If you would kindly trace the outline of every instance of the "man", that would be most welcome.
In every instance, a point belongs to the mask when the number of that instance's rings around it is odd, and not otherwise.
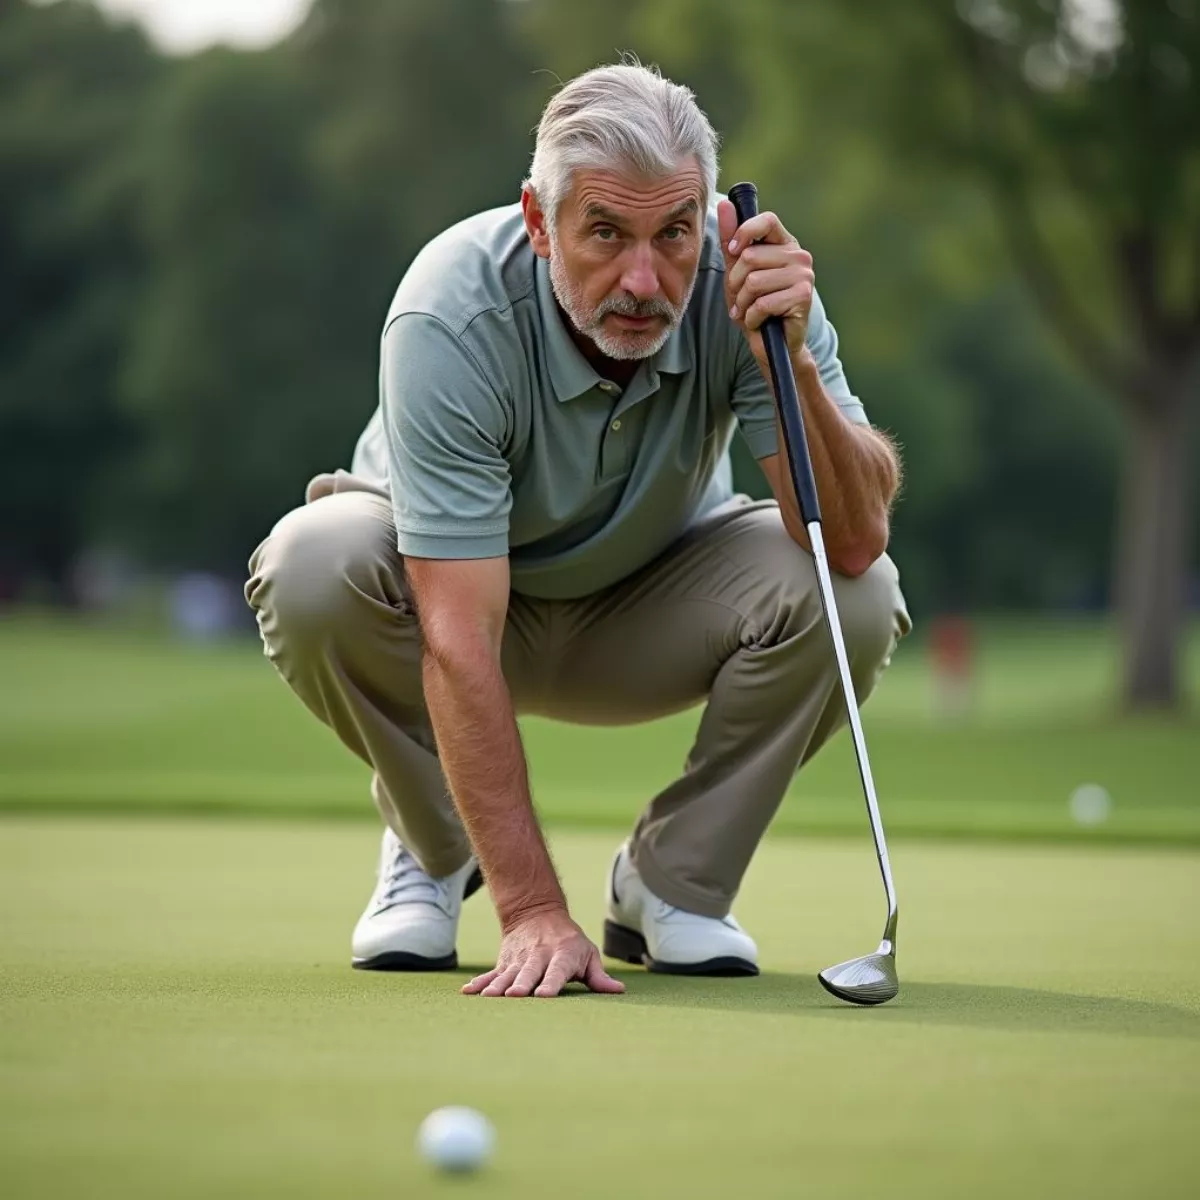
[[[503,931],[496,967],[462,989],[487,996],[555,996],[574,980],[597,992],[623,991],[571,915],[533,810],[516,714],[533,712],[576,723],[637,723],[707,702],[684,773],[650,802],[606,879],[605,953],[667,972],[756,974],[757,946],[729,912],[747,867],[795,772],[845,720],[837,673],[777,424],[760,329],[768,314],[783,318],[804,407],[836,593],[857,690],[865,698],[909,624],[895,569],[884,553],[900,471],[895,452],[849,389],[814,281],[811,258],[769,211],[739,226],[731,204],[716,195],[716,136],[689,91],[636,64],[600,67],[566,84],[546,106],[520,203],[465,219],[428,243],[400,282],[381,336],[381,402],[358,443],[351,469],[313,479],[302,507],[284,517],[254,554],[247,590],[269,658],[307,706],[373,769],[373,795],[385,824],[376,889],[352,936],[354,965],[379,969],[453,968],[461,902],[485,879]],[[759,503],[733,494],[727,449],[736,425],[758,459],[777,499]]]

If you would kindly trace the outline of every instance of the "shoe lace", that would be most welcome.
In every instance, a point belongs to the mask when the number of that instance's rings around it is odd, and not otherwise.
[[[383,910],[403,901],[429,903],[441,906],[444,900],[444,887],[424,871],[410,852],[396,838],[391,854],[382,861],[377,894],[378,909]]]

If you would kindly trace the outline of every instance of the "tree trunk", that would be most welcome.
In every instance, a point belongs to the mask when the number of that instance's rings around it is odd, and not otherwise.
[[[1116,598],[1124,642],[1123,701],[1129,710],[1174,709],[1181,703],[1180,666],[1185,617],[1189,501],[1186,468],[1188,455],[1186,374],[1172,373],[1168,381],[1129,398],[1130,438],[1125,464],[1120,500]]]

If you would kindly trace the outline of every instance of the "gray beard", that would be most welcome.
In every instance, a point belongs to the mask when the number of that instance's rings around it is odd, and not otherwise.
[[[590,309],[581,293],[565,275],[555,237],[551,235],[550,278],[554,296],[578,332],[592,341],[603,354],[612,359],[627,361],[649,358],[658,352],[681,323],[693,293],[699,271],[694,275],[684,299],[678,308],[661,299],[639,301],[627,296],[611,296],[602,301],[594,310]],[[633,332],[624,336],[611,334],[603,327],[603,321],[610,313],[631,317],[662,317],[666,323],[649,343]]]

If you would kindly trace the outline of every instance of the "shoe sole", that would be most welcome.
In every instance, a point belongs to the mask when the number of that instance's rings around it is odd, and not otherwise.
[[[458,960],[456,951],[442,958],[428,958],[404,952],[388,952],[371,958],[353,959],[351,964],[354,969],[363,970],[398,972],[432,972],[453,970],[458,966]]]
[[[757,976],[760,972],[758,966],[748,960],[732,956],[718,957],[697,963],[670,963],[656,960],[649,954],[645,938],[639,932],[607,920],[604,925],[603,953],[610,958],[645,967],[652,973],[692,976],[739,977]]]
[[[366,958],[353,958],[351,964],[353,969],[396,972],[433,972],[455,970],[459,964],[456,950],[440,958],[431,958],[400,951],[393,951]],[[477,867],[465,884],[463,896],[464,901],[480,890],[483,884],[482,871]]]

